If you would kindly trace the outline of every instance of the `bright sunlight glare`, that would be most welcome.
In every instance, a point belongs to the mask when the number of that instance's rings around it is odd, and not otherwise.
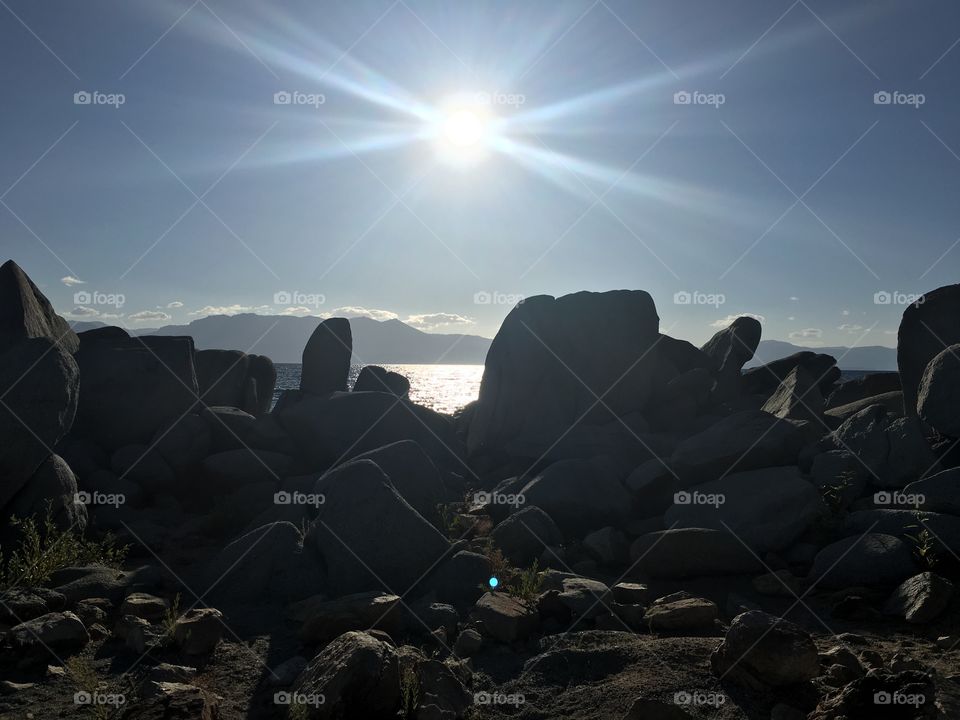
[[[488,154],[493,136],[494,119],[487,106],[474,97],[467,94],[462,94],[446,101],[438,107],[438,116],[433,132],[439,159],[452,164],[469,164],[482,159]]]

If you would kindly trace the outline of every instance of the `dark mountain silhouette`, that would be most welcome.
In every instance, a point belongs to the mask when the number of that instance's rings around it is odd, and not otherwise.
[[[241,314],[232,316],[211,316],[196,320],[186,325],[171,325],[160,328],[146,328],[133,331],[136,335],[191,335],[198,349],[238,349],[269,356],[276,362],[299,363],[306,342],[320,320],[313,317],[302,318],[251,314]],[[424,333],[398,320],[378,321],[363,317],[350,319],[353,336],[354,364],[389,363],[397,364],[416,363],[484,364],[491,339],[473,335]],[[888,371],[897,369],[896,349],[882,346],[809,348],[778,340],[765,340],[760,343],[754,358],[746,367],[754,367],[802,351],[811,350],[836,356],[840,368],[846,370]],[[72,323],[77,332],[105,326],[101,321]]]
[[[279,363],[300,363],[305,344],[321,320],[315,317],[298,317],[241,314],[230,316],[218,315],[197,319],[186,325],[170,325],[157,329],[138,329],[133,335],[187,335],[192,336],[198,349],[236,349],[267,356]],[[350,318],[353,340],[353,363],[358,364],[418,364],[422,363],[483,364],[491,340],[476,335],[425,333],[398,320],[377,321],[369,318]],[[79,322],[73,324],[77,332],[104,326],[102,322]]]
[[[866,346],[850,348],[841,346],[812,348],[798,346],[788,342],[776,340],[765,340],[760,342],[753,359],[745,367],[754,367],[802,351],[812,351],[831,355],[837,359],[840,370],[897,371],[896,349],[882,346]]]

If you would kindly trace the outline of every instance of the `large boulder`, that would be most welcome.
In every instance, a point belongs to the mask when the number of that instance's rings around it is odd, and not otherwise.
[[[488,592],[477,601],[474,612],[476,617],[482,624],[482,632],[503,643],[510,643],[524,639],[537,630],[539,623],[539,617],[536,610],[524,604],[507,594]]]
[[[348,631],[377,629],[394,635],[401,630],[403,618],[399,596],[374,591],[348,595],[327,601],[321,596],[315,596],[291,605],[286,612],[288,618],[301,624],[299,636],[302,641],[312,644],[325,644]]]
[[[353,460],[371,460],[386,473],[393,485],[404,499],[426,519],[433,521],[437,515],[437,505],[445,500],[446,492],[439,472],[436,466],[419,444],[412,440],[402,440],[355,456]]]
[[[79,379],[78,369],[73,357],[45,337],[23,341],[0,355],[0,444],[0,508],[24,487],[28,480],[52,453],[51,449],[71,430],[77,408]]]
[[[43,338],[58,346],[63,352],[71,354],[79,349],[79,339],[66,321],[55,312],[50,302],[17,264],[13,260],[9,260],[0,267],[0,353],[4,352],[23,341]]]
[[[884,406],[875,403],[847,418],[837,429],[823,438],[819,447],[825,451],[844,450],[859,458],[872,483],[877,486],[889,488],[902,487],[910,481],[936,470],[938,461],[930,448],[916,417],[892,418]]]
[[[763,406],[762,410],[782,419],[806,420],[814,423],[821,424],[824,405],[823,397],[815,380],[801,365],[791,370]]]
[[[931,572],[924,572],[910,578],[903,582],[892,594],[885,603],[884,610],[886,614],[901,617],[913,624],[920,624],[932,621],[947,609],[953,594],[953,585],[949,580]]]
[[[836,359],[830,355],[806,351],[801,351],[794,354],[748,370],[743,373],[742,383],[745,392],[768,395],[774,392],[793,370],[802,367],[815,383],[825,395],[832,389],[833,384],[841,377],[841,371],[836,366]]]
[[[438,464],[451,464],[462,469],[458,439],[455,434],[452,419],[388,393],[376,392],[344,392],[322,397],[309,396],[283,409],[279,415],[280,422],[296,443],[304,457],[318,467],[325,467],[339,460],[352,457],[403,440],[413,440]]]
[[[245,381],[248,373],[249,359],[245,352],[233,350],[210,349],[197,351],[195,357],[196,371],[200,396],[203,403],[208,406],[229,406],[238,407],[242,406]]]
[[[762,329],[761,323],[755,318],[748,316],[742,316],[737,318],[727,327],[717,332],[700,350],[711,359],[717,371],[717,378],[714,390],[714,398],[719,401],[729,400],[739,394],[741,386],[741,372],[744,365],[752,359],[761,339]]]
[[[253,354],[249,356],[249,367],[243,407],[250,412],[259,416],[270,412],[277,380],[277,369],[270,357]],[[255,402],[250,402],[250,391],[251,383],[255,391]]]
[[[762,685],[777,687],[793,685],[812,680],[820,674],[820,660],[817,647],[811,635],[793,623],[760,611],[749,611],[735,617],[724,639],[711,656],[711,661],[714,671],[721,679],[729,675],[729,679],[742,684],[752,685],[758,681]]]
[[[288,522],[274,522],[256,529],[230,542],[210,563],[206,576],[208,586],[212,581],[217,584],[208,587],[206,592],[237,601],[248,602],[264,598],[285,601],[320,591],[321,575],[309,553],[302,553],[300,529]]]
[[[206,406],[230,406],[242,409],[254,415],[258,415],[269,412],[277,376],[275,366],[270,358],[232,350],[199,350],[195,358],[200,396]]]
[[[794,464],[805,441],[805,433],[790,421],[778,418],[766,412],[749,410],[733,414],[714,424],[702,432],[687,438],[678,445],[671,458],[669,464],[681,479],[690,483],[705,481],[725,473]]]
[[[325,502],[319,506],[318,516],[309,529],[306,544],[312,544],[320,553],[325,563],[331,590],[338,595],[373,590],[383,590],[403,596],[449,553],[449,543],[436,529],[405,501],[380,468],[369,459],[344,464],[318,481],[315,492],[324,496]]]
[[[803,478],[796,466],[785,466],[731,474],[718,480],[695,486],[688,491],[682,491],[676,495],[675,504],[665,514],[664,522],[667,526],[685,528],[707,528],[730,531],[758,553],[780,550],[796,540],[824,511],[820,494],[812,484]]]
[[[905,309],[898,329],[897,359],[904,397],[904,413],[909,416],[916,415],[920,386],[927,367],[932,360],[949,346],[960,343],[960,284],[942,287],[927,293]]]
[[[653,300],[647,292],[622,290],[601,293],[581,292],[561,297],[539,296],[526,299],[508,314],[489,349],[478,399],[469,428],[467,445],[471,455],[484,450],[505,450],[514,455],[536,458],[575,425],[601,424],[634,411],[642,409],[650,395],[658,362],[657,348],[659,320]]]
[[[293,459],[283,454],[266,451],[240,449],[210,455],[202,463],[203,472],[210,484],[210,488],[215,491],[230,491],[242,486],[259,482],[270,482],[278,486],[281,480],[288,475],[294,466]]]
[[[826,407],[830,409],[886,393],[901,391],[899,372],[873,372],[839,384],[830,394],[826,401]]]
[[[677,579],[745,574],[758,572],[763,567],[755,555],[735,537],[726,531],[698,528],[683,528],[652,532],[638,538],[631,547],[630,556],[640,574],[654,578]]]
[[[63,459],[56,455],[51,455],[41,465],[27,483],[2,510],[4,521],[0,531],[0,545],[10,548],[13,544],[6,541],[13,533],[7,528],[5,519],[11,517],[23,518],[34,517],[41,527],[48,510],[55,525],[61,529],[72,529],[81,535],[86,528],[88,516],[86,506],[78,501],[77,481],[70,468]]]
[[[77,357],[80,373],[80,399],[77,417],[78,430],[111,451],[126,445],[149,443],[160,428],[167,428],[180,417],[190,412],[198,400],[198,386],[194,363],[194,345],[191,337],[175,337],[148,336],[83,343]]]
[[[384,718],[394,716],[400,704],[401,680],[397,651],[391,645],[364,632],[350,631],[335,639],[313,658],[294,684],[291,693],[283,695],[303,709],[299,713],[310,720],[338,720],[342,718]]]
[[[902,490],[905,495],[923,498],[918,504],[919,509],[930,512],[943,513],[960,516],[960,468],[951,468],[906,485]]]
[[[513,513],[497,525],[490,534],[492,541],[508,560],[520,567],[526,567],[543,554],[545,548],[559,546],[563,540],[563,536],[550,516],[537,506],[527,505],[517,512]]]
[[[948,514],[920,511],[910,501],[916,501],[917,497],[904,493],[878,493],[875,498],[881,497],[891,502],[899,502],[898,509],[863,510],[850,513],[844,521],[841,528],[844,533],[859,536],[868,532],[897,536],[912,546],[917,545],[919,539],[923,545],[929,545],[929,551],[935,558],[946,559],[952,558],[960,544],[960,517]],[[927,538],[923,538],[925,530]]]
[[[629,511],[631,496],[618,480],[616,466],[602,458],[591,460],[565,460],[552,464],[520,490],[525,501],[542,509],[557,525],[564,534],[570,537],[581,537],[588,532],[609,525],[617,526],[625,520]]]
[[[941,434],[953,437],[960,437],[960,343],[947,348],[931,359],[925,370],[918,390],[917,411],[922,419]]]
[[[352,351],[352,335],[349,321],[345,318],[330,318],[320,323],[307,342],[302,355],[302,370],[300,388],[302,392],[317,395],[325,395],[335,392],[347,390]]]
[[[917,568],[909,546],[898,538],[880,533],[869,533],[865,535],[843,539],[828,545],[816,555],[810,575],[811,580],[824,587],[837,589],[856,587],[897,584],[916,573]]]
[[[408,395],[410,388],[409,380],[405,376],[376,365],[367,365],[361,369],[353,387],[353,391],[367,391],[388,392],[397,396],[404,397]]]

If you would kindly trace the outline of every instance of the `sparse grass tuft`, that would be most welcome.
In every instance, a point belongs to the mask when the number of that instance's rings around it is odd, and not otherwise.
[[[926,526],[925,521],[918,510],[915,514],[918,524],[907,526],[916,530],[913,534],[904,534],[906,538],[911,542],[913,554],[920,564],[927,570],[933,570],[940,559],[937,550],[936,538]]]
[[[34,516],[26,518],[12,518],[10,522],[13,527],[19,529],[20,544],[8,553],[0,553],[0,592],[16,585],[31,586],[40,586],[46,583],[55,571],[68,567],[80,565],[100,565],[119,568],[125,559],[130,546],[120,544],[112,534],[108,533],[100,540],[85,539],[75,528],[61,529],[54,523],[52,507],[48,502],[46,513],[40,521]]]
[[[400,717],[406,719],[413,718],[420,703],[420,682],[416,672],[411,668],[405,668],[401,674],[400,681],[401,705],[401,712]]]
[[[173,644],[176,625],[182,613],[180,608],[181,596],[178,592],[170,606],[166,612],[162,621],[162,626],[164,630],[163,641],[163,645],[168,646]]]
[[[525,605],[531,605],[540,594],[543,580],[540,570],[536,559],[531,567],[514,573],[506,585],[507,593]]]

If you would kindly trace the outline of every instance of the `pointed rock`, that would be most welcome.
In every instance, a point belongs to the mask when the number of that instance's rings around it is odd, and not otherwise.
[[[79,347],[79,339],[64,319],[57,315],[49,301],[24,272],[13,260],[9,260],[0,267],[0,353],[22,341],[37,338],[46,338],[58,346],[66,353],[75,353]]]
[[[324,395],[339,391],[346,391],[352,354],[352,335],[349,320],[345,318],[331,318],[320,323],[309,339],[304,349],[302,359],[302,371],[300,387],[302,392],[319,395]]]

